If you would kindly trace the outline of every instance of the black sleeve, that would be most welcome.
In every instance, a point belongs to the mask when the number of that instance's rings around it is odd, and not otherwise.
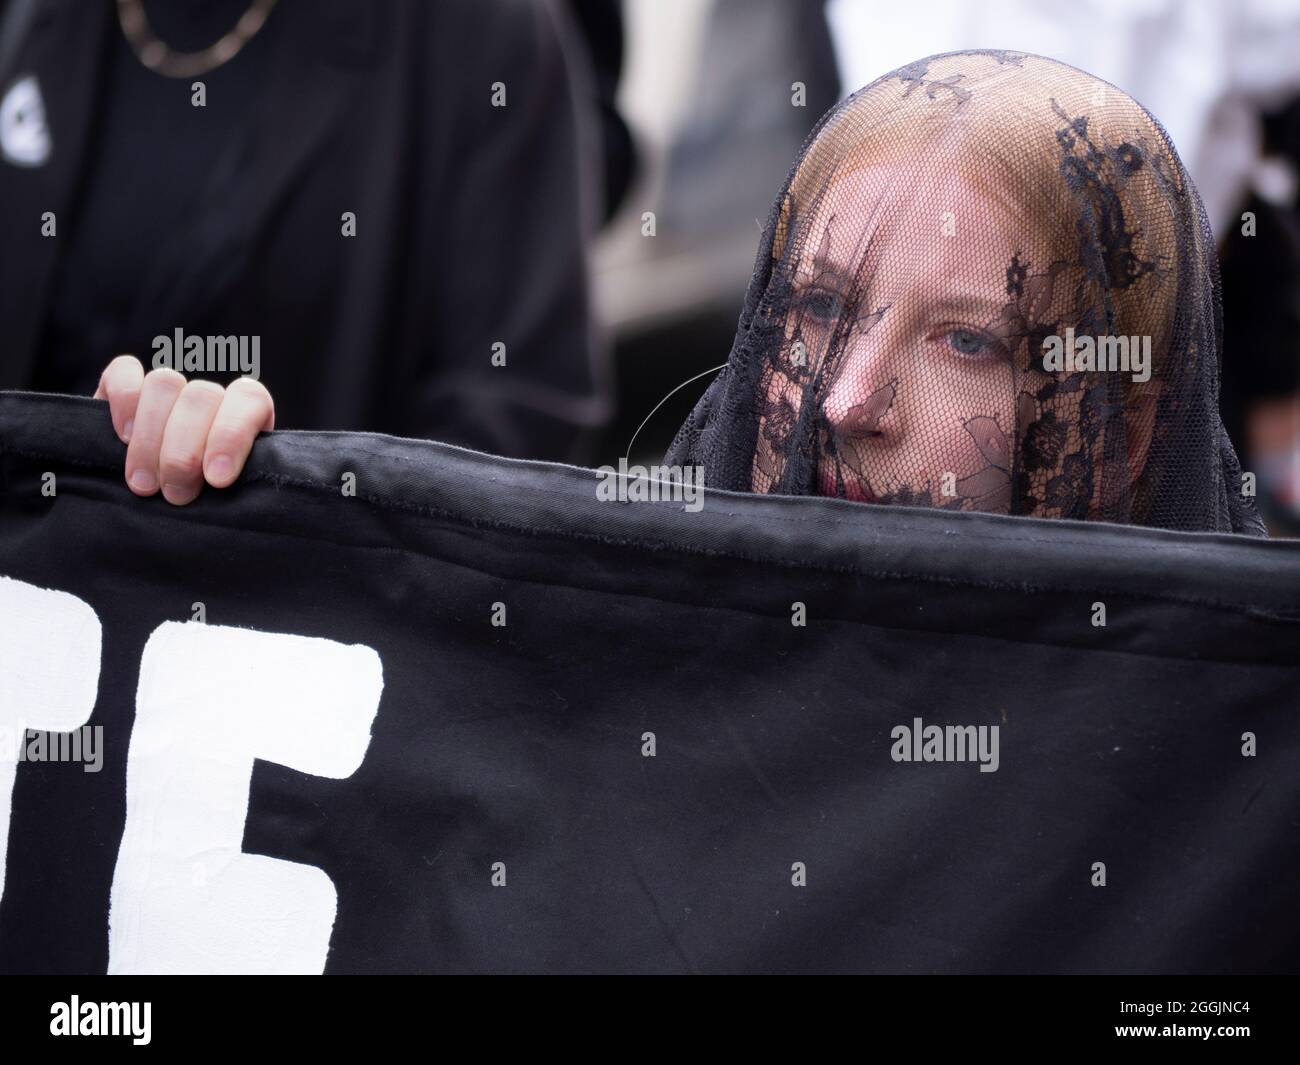
[[[446,198],[435,210],[435,307],[427,357],[413,395],[415,431],[460,445],[511,456],[575,462],[608,416],[607,374],[591,328],[585,247],[598,211],[591,169],[594,162],[580,85],[587,74],[575,49],[567,49],[564,23],[551,3],[474,0],[440,22],[457,40],[442,39],[436,50],[444,55],[458,48],[455,72],[430,83],[453,98],[430,101],[438,120],[453,124],[438,189]],[[504,344],[505,366],[492,365],[496,344]],[[505,106],[493,106],[494,89],[504,93]]]

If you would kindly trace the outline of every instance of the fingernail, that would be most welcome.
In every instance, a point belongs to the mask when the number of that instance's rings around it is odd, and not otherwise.
[[[130,419],[125,424],[122,431],[121,438],[124,443],[129,443],[134,425],[134,420]]]
[[[207,476],[209,481],[223,481],[229,477],[233,469],[233,463],[228,456],[219,454],[213,457],[208,463]]]
[[[137,468],[130,476],[130,484],[137,491],[143,493],[152,492],[158,486],[155,476],[144,468]]]
[[[162,493],[165,500],[173,505],[183,505],[195,498],[195,494],[190,488],[168,484],[162,484]]]

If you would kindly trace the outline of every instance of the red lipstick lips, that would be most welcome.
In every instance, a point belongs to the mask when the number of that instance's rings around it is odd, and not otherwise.
[[[855,502],[872,503],[876,502],[878,497],[871,491],[867,483],[849,472],[843,479],[843,497]],[[837,496],[841,494],[837,487],[837,480],[833,466],[823,464],[819,476],[820,493],[825,496]]]

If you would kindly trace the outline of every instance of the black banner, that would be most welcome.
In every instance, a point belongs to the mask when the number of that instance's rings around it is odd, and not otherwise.
[[[243,481],[184,508],[132,497],[121,481],[122,452],[103,405],[80,399],[0,394],[0,827],[9,839],[0,907],[0,970],[25,973],[554,972],[1222,973],[1295,971],[1300,928],[1295,892],[1300,821],[1300,543],[709,492],[701,505],[611,500],[595,471],[494,458],[448,446],[359,434],[276,433],[258,442]]]

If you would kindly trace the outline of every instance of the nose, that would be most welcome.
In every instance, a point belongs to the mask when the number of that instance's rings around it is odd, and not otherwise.
[[[902,429],[901,417],[896,405],[898,380],[890,353],[894,346],[887,314],[864,337],[850,338],[835,370],[834,380],[823,402],[823,410],[831,430],[838,439],[849,441],[866,439],[885,440],[897,437]]]
[[[841,418],[831,418],[831,425],[838,438],[850,439],[885,436],[883,425],[896,397],[896,381],[890,381],[873,390],[862,402],[848,408]]]

